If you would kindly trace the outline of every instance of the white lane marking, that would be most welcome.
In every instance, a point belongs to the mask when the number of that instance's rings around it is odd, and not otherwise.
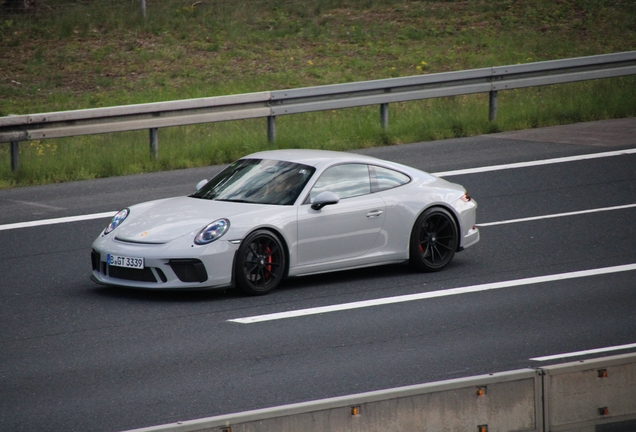
[[[563,217],[600,212],[624,209],[636,207],[636,204],[629,204],[627,205],[615,206],[611,207],[592,209],[570,212],[547,215],[523,218],[501,221],[485,223],[481,223],[477,224],[478,227],[482,227],[499,225],[531,221],[545,219]]]
[[[434,175],[440,177],[452,176],[485,172],[509,169],[523,168],[544,165],[577,161],[608,157],[618,156],[632,154],[636,154],[636,148],[630,149],[616,151],[588,154],[541,160],[516,163],[490,166],[473,168],[451,171],[432,173]]]
[[[636,343],[595,349],[593,349],[575,352],[558,354],[554,355],[539,357],[531,358],[528,360],[539,361],[546,361],[565,358],[573,357],[612,351],[634,348],[636,348]]]
[[[441,177],[493,171],[499,170],[520,168],[550,164],[576,161],[615,156],[634,154],[636,153],[636,149],[626,149],[617,151],[598,153],[551,159],[533,161],[509,164],[481,167],[460,170],[432,173],[434,175]],[[3,225],[0,225],[0,231],[4,230],[53,224],[80,221],[112,216],[116,212],[109,212],[97,214],[79,216],[64,218],[60,218]]]
[[[541,283],[578,278],[636,270],[636,263],[631,264],[572,272],[549,275],[513,280],[435,291],[355,302],[283,312],[247,317],[232,319],[228,321],[246,324],[319,314],[375,306],[427,299],[462,294]]]
[[[92,214],[57,218],[41,220],[0,225],[0,231],[14,229],[31,227],[55,224],[82,221],[103,218],[112,217],[118,212],[115,211],[100,213]]]

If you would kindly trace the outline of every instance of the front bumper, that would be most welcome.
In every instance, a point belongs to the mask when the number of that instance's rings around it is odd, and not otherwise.
[[[200,246],[194,244],[190,238],[186,241],[179,239],[163,244],[130,243],[116,240],[114,236],[100,236],[94,241],[91,254],[92,274],[91,279],[97,283],[116,286],[151,289],[198,289],[231,286],[234,257],[239,245],[226,241],[218,240],[208,245]],[[144,259],[144,269],[139,269],[111,266],[106,262],[108,254]]]

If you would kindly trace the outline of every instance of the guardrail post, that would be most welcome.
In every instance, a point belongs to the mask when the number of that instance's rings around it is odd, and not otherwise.
[[[18,170],[19,168],[19,142],[10,142],[11,167],[11,170],[14,172]]]
[[[151,158],[156,160],[158,157],[158,150],[159,145],[158,140],[158,129],[156,128],[151,128],[150,130],[149,128],[150,148],[150,154]]]
[[[497,112],[497,91],[491,90],[489,93],[489,121],[493,121],[496,120]]]
[[[384,103],[380,105],[380,123],[383,130],[387,130],[388,128],[388,103]]]
[[[270,143],[274,143],[276,139],[276,117],[274,116],[268,116],[267,119],[267,132],[268,142]]]
[[[142,15],[145,21],[146,17],[146,1],[144,0],[140,0],[141,6]]]

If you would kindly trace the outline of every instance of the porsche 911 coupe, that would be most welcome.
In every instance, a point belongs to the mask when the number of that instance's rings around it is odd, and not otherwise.
[[[153,289],[189,289],[237,287],[247,294],[257,295],[269,293],[285,278],[387,264],[409,263],[417,270],[427,272],[438,271],[447,266],[456,253],[480,241],[476,224],[476,204],[463,187],[407,166],[357,154],[315,150],[275,150],[251,154],[234,162],[212,179],[200,181],[193,195],[158,200],[133,205],[118,212],[93,243],[91,256],[93,281],[105,285]]]

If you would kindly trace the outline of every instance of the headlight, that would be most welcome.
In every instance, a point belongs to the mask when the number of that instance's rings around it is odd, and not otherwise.
[[[195,238],[194,242],[198,245],[202,245],[210,243],[214,241],[224,235],[228,230],[230,226],[230,223],[228,219],[219,219],[209,224],[198,233]]]
[[[104,233],[104,235],[108,234],[114,230],[116,228],[126,219],[130,212],[131,211],[127,208],[118,212],[112,219],[109,225],[105,228]]]

